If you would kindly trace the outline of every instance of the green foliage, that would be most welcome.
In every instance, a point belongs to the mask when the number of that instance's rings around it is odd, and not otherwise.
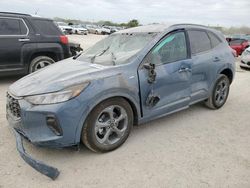
[[[132,20],[131,20],[127,23],[127,27],[135,27],[139,26],[139,21],[135,19]]]

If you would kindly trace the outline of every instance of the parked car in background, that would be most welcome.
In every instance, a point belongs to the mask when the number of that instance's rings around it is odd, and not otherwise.
[[[235,34],[230,37],[233,39],[242,39],[247,40],[249,45],[250,45],[250,35],[244,34]]]
[[[244,50],[249,46],[248,41],[244,39],[234,39],[232,38],[229,43],[230,47],[236,51],[237,52],[237,56],[241,55]]]
[[[241,56],[241,60],[240,67],[243,68],[249,68],[250,70],[250,47],[249,47],[246,49],[245,50],[242,54]]]
[[[7,96],[7,118],[9,123],[15,130],[18,148],[22,156],[26,156],[25,160],[32,166],[46,175],[54,179],[58,176],[59,171],[29,157],[23,148],[21,137],[25,137],[36,145],[51,147],[63,147],[77,145],[82,141],[90,150],[97,152],[106,152],[114,150],[122,145],[128,137],[134,124],[140,124],[187,108],[196,103],[203,101],[210,109],[220,109],[226,102],[235,73],[235,60],[231,49],[223,36],[215,30],[203,26],[195,25],[180,24],[169,27],[162,25],[152,25],[133,28],[117,32],[107,37],[79,55],[62,61],[15,82],[9,88]]]
[[[53,20],[39,17],[34,17],[30,15],[26,14],[10,13],[1,12],[0,15],[0,75],[13,74],[25,74],[33,72],[52,64],[60,60],[70,57],[71,55],[67,36],[65,36],[55,24]]]
[[[248,41],[248,45],[250,46],[250,35],[244,35],[242,38]]]
[[[106,28],[95,25],[86,25],[86,29],[87,28],[89,33],[96,34],[101,34],[105,35],[106,34],[110,34],[110,30]]]
[[[73,34],[73,28],[66,23],[64,22],[56,22],[58,26],[64,34]]]
[[[73,25],[71,26],[73,30],[74,35],[75,34],[80,34],[87,35],[88,34],[88,30],[82,26],[80,25]]]
[[[111,34],[118,31],[119,30],[115,28],[117,27],[111,26],[103,26],[103,28],[108,29],[109,32],[106,34]]]
[[[107,27],[100,27],[101,29],[101,34],[106,35],[112,34],[111,33],[111,29]]]
[[[95,25],[86,25],[86,29],[87,29],[89,33],[96,34],[101,34],[101,29]]]

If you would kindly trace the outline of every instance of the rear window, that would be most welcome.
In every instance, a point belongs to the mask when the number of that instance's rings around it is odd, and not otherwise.
[[[189,38],[190,40],[191,50],[192,54],[196,54],[207,51],[211,49],[211,45],[210,40],[206,32],[205,31],[191,30],[192,31],[188,31]]]
[[[0,18],[0,35],[26,35],[27,33],[27,28],[24,23],[22,19],[8,18]]]
[[[54,36],[55,35],[60,35],[61,33],[59,29],[55,24],[53,21],[47,20],[34,20],[34,23],[36,27],[41,34]]]

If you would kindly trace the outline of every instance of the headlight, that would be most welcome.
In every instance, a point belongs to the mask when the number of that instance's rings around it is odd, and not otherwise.
[[[84,83],[84,84],[73,86],[67,88],[63,90],[53,93],[44,94],[31,96],[25,97],[24,99],[29,102],[33,104],[38,105],[53,104],[67,101],[79,95],[89,84],[90,83]]]
[[[243,55],[250,55],[250,51],[246,50],[243,52]]]

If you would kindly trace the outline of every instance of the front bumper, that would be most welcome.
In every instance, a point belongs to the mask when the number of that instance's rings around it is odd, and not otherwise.
[[[250,62],[247,62],[247,63],[242,60],[241,59],[240,66],[240,67],[249,68],[250,68]]]
[[[11,111],[7,109],[6,113],[6,117],[10,126],[16,130],[24,136],[31,142],[35,145],[48,147],[55,148],[60,148],[64,147],[73,146],[79,144],[80,139],[76,139],[76,135],[78,127],[82,124],[81,120],[83,109],[82,105],[77,99],[73,99],[64,103],[48,105],[33,105],[29,103],[23,99],[19,99],[18,102],[20,106],[20,117],[16,118]],[[57,120],[58,126],[61,131],[61,134],[56,134],[48,125],[47,117],[53,117]]]
[[[89,31],[81,30],[77,31],[79,32],[77,33],[86,35],[88,32]]]
[[[54,180],[57,178],[60,173],[57,168],[55,168],[51,166],[47,165],[44,163],[40,161],[33,159],[30,155],[26,153],[24,148],[23,146],[23,142],[22,137],[15,129],[14,131],[16,139],[16,146],[18,151],[20,155],[27,164],[28,164],[39,172],[49,177]]]

